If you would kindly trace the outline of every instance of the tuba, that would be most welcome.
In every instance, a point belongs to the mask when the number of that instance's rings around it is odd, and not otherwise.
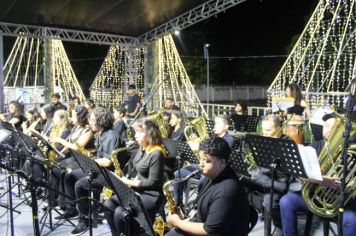
[[[148,118],[149,119],[151,120],[155,120],[157,123],[160,131],[163,138],[168,138],[168,128],[167,130],[168,125],[167,121],[164,118],[163,114],[165,110],[161,110],[159,111],[149,115]]]
[[[344,140],[343,139],[344,128],[345,119],[335,112],[337,123],[331,132],[329,140],[325,142],[324,146],[319,156],[319,161],[322,174],[328,176],[341,178],[343,174],[343,164],[341,158]],[[335,217],[338,213],[339,191],[338,189],[333,189],[325,187],[324,185],[307,182],[304,182],[302,190],[302,195],[308,209],[313,213],[322,217],[329,218]],[[355,179],[356,165],[354,160],[356,153],[356,144],[350,144],[347,153],[348,175],[345,181],[346,187],[345,205],[356,193],[356,177]],[[352,127],[350,137],[356,134],[356,124],[352,124]]]
[[[184,135],[187,142],[194,152],[198,151],[199,143],[203,140],[209,138],[209,134],[206,123],[206,118],[203,114],[203,116],[199,117],[188,122],[184,129]]]

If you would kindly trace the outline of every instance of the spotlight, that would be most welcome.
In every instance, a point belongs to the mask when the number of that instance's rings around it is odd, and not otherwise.
[[[207,48],[211,45],[207,43],[203,45],[205,46],[203,47]]]
[[[174,31],[174,35],[179,36],[180,34],[180,30],[179,29],[175,29]]]

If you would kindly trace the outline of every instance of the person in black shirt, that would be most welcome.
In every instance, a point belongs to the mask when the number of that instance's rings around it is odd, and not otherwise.
[[[240,101],[237,101],[236,103],[235,110],[235,114],[238,115],[243,115],[247,114],[247,108],[244,102]]]
[[[126,109],[121,105],[117,105],[113,110],[114,119],[115,119],[113,126],[113,130],[117,131],[122,139],[124,132],[126,129],[125,124],[123,120],[124,115],[125,117]]]
[[[283,234],[287,236],[291,236],[298,235],[297,224],[297,212],[308,212],[308,209],[305,204],[301,193],[301,188],[297,191],[293,191],[288,193],[281,198],[280,203],[281,215],[283,227]],[[354,197],[345,205],[345,210],[343,214],[343,235],[347,236],[356,235],[356,197]],[[321,152],[324,145],[324,140],[328,141],[331,136],[332,130],[334,130],[337,123],[334,113],[323,115],[323,140],[317,141],[310,145],[315,149],[318,156]],[[330,188],[336,189],[340,187],[340,179],[336,177],[327,176],[323,176],[323,181],[318,181],[306,179],[302,179],[305,181],[318,183]]]
[[[51,103],[52,105],[55,109],[55,111],[60,110],[67,110],[67,107],[63,104],[62,104],[60,100],[61,99],[61,95],[60,97],[59,93],[54,93],[51,98]]]
[[[0,114],[0,120],[4,122],[8,122],[11,124],[13,124],[18,131],[22,131],[22,124],[25,120],[25,118],[23,114],[22,115],[22,111],[20,103],[16,101],[11,101],[9,104],[9,112],[6,116],[2,114]]]
[[[162,188],[164,181],[164,159],[165,155],[163,150],[161,133],[157,124],[153,120],[149,120],[139,120],[134,123],[133,127],[135,131],[135,138],[140,148],[133,159],[131,167],[127,172],[125,176],[119,177],[121,181],[134,190],[139,194],[143,204],[152,222],[154,221],[155,215],[158,210],[163,199]],[[122,214],[123,210],[120,202],[117,196],[115,195],[105,202],[106,209],[104,213],[110,227],[112,235],[118,236],[125,232],[125,224]]]
[[[197,204],[197,211],[195,216],[190,220],[180,219],[177,214],[168,213],[168,222],[172,224],[176,229],[166,234],[167,236],[190,235],[227,235],[242,236],[247,235],[249,230],[250,208],[245,191],[240,184],[236,175],[229,165],[228,162],[231,150],[228,144],[224,139],[217,137],[212,137],[200,143],[199,149],[200,159],[200,166],[202,173],[206,177],[199,192],[196,200]]]
[[[172,110],[171,115],[170,113],[169,130],[169,137],[170,139],[177,140],[181,141],[184,136],[183,137],[184,133],[185,126],[183,120],[183,114],[178,110]]]
[[[294,106],[286,109],[283,114],[286,118],[289,114],[293,115],[292,114],[298,115],[302,117],[304,110],[308,118],[310,116],[310,112],[308,104],[303,98],[303,96],[300,88],[298,84],[294,83],[292,83],[288,85],[286,90],[287,96],[288,97],[294,98]]]
[[[141,103],[140,98],[136,92],[136,87],[134,84],[130,84],[128,88],[128,95],[127,102],[125,108],[127,110],[128,114],[128,118],[134,118],[137,114],[139,111],[140,105]]]

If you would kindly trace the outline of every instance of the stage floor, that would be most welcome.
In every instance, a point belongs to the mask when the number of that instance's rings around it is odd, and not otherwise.
[[[32,220],[32,208],[24,202],[15,209],[21,212],[20,214],[14,212],[14,235],[19,236],[25,236],[34,235],[33,231]],[[6,209],[0,206],[0,235],[3,236],[11,235],[10,222],[10,215]],[[44,227],[42,235],[70,235],[70,232],[75,228],[65,221],[62,221],[60,226],[52,232],[48,227]],[[99,224],[98,227],[93,229],[93,235],[97,236],[104,235],[111,235],[109,227],[104,219],[103,224]],[[321,220],[314,216],[314,221],[312,227],[312,235],[316,236],[323,235]],[[264,236],[264,226],[263,222],[262,217],[259,217],[259,221],[253,230],[249,235],[254,236]],[[15,206],[24,200],[19,198],[18,199],[17,195],[17,188],[14,188],[12,192],[13,198],[13,205]],[[8,189],[7,182],[0,182],[0,197]],[[0,200],[0,205],[8,205],[8,195],[4,195]],[[38,200],[39,208],[39,214],[40,220],[43,215],[44,211],[40,208],[43,206],[43,200]],[[303,233],[305,220],[303,219],[298,220],[299,226],[298,224],[301,234]],[[56,212],[53,212],[53,225],[57,223],[54,217],[58,215]],[[2,180],[6,177],[0,173],[0,180]],[[332,227],[336,230],[336,226],[332,223]],[[77,220],[71,221],[75,224],[77,224]],[[87,231],[84,235],[89,235],[89,231]],[[40,228],[41,228],[43,224],[40,224]],[[48,226],[48,219],[46,224]],[[280,234],[274,234],[277,235],[282,235]]]

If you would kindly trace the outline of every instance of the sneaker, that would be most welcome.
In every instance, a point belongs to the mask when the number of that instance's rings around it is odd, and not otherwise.
[[[56,220],[60,220],[67,219],[67,220],[72,219],[76,219],[78,216],[78,212],[66,212],[66,210],[63,214],[55,217]]]
[[[76,236],[81,235],[86,232],[89,228],[87,222],[83,221],[79,221],[78,225],[75,228],[71,233],[70,235],[72,236]]]

